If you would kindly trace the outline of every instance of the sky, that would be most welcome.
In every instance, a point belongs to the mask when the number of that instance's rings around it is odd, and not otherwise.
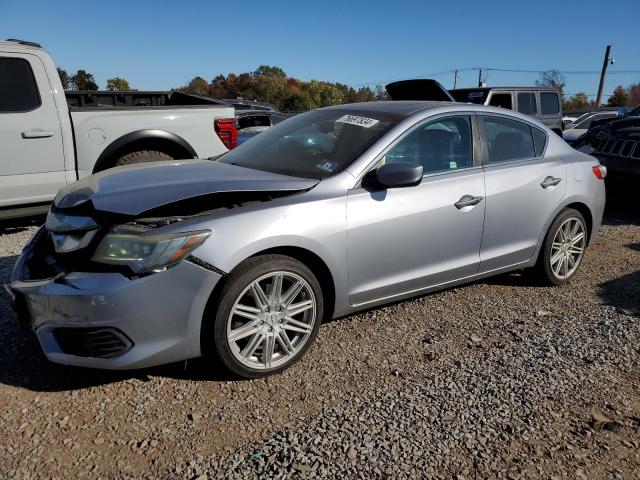
[[[478,67],[537,71],[555,69],[565,72],[567,94],[583,91],[595,97],[600,73],[574,73],[570,72],[600,72],[606,45],[610,43],[615,64],[610,65],[604,91],[606,96],[617,86],[640,82],[640,0],[583,0],[579,2],[537,0],[533,3],[514,0],[476,1],[332,1],[166,1],[129,0],[91,1],[0,0],[0,38],[18,38],[41,43],[59,66],[72,73],[81,68],[93,73],[102,89],[108,77],[124,77],[138,90],[161,90],[182,86],[198,74],[210,81],[215,75],[252,71],[262,64],[280,66],[288,75],[305,80],[316,79],[343,83],[354,86],[383,84],[393,80],[420,77],[435,78],[449,88],[453,87],[453,70]],[[490,85],[533,85],[539,74],[489,71],[482,78]],[[457,87],[477,86],[478,70],[460,71]]]

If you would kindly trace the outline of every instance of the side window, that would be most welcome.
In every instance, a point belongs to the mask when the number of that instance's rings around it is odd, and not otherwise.
[[[556,115],[560,113],[560,106],[559,99],[557,94],[552,92],[540,92],[540,107],[542,115]]]
[[[530,127],[533,134],[533,138],[536,156],[540,156],[544,150],[545,145],[547,140],[547,134],[535,127]]]
[[[518,93],[517,96],[518,108],[518,112],[529,115],[535,115],[537,112],[535,96],[535,93]]]
[[[498,93],[491,96],[489,104],[492,106],[513,110],[512,102],[512,98],[511,93]]]
[[[488,146],[488,162],[493,163],[530,158],[536,156],[531,128],[528,124],[515,120],[499,117],[483,117],[483,122],[485,135]]]
[[[31,110],[37,107],[41,104],[36,82],[30,65],[27,60],[20,58],[0,57],[0,93],[0,113],[21,112]]]
[[[387,153],[381,163],[408,162],[422,164],[424,174],[447,171],[470,167],[473,165],[471,124],[469,116],[450,116],[421,125],[402,140]]]

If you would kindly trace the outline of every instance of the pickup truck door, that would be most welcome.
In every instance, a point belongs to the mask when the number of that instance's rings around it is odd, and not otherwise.
[[[29,204],[50,201],[59,189],[66,184],[64,154],[61,127],[52,92],[52,86],[47,76],[44,64],[36,55],[0,52],[0,133],[0,207]]]

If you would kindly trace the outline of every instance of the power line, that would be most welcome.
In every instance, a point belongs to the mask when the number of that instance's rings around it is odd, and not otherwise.
[[[544,72],[553,70],[555,69],[540,70],[514,69],[491,67],[468,67],[464,68],[457,68],[435,72],[419,74],[416,74],[409,77],[398,78],[389,80],[383,80],[363,83],[347,84],[347,86],[354,87],[358,87],[382,85],[397,81],[405,80],[410,78],[433,77],[452,74],[469,71],[498,72],[532,74],[540,74]],[[602,72],[594,70],[563,70],[558,72],[563,75],[598,75]],[[606,72],[610,75],[625,75],[640,74],[640,70],[613,70]]]

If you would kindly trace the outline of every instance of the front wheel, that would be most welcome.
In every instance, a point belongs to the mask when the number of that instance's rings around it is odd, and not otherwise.
[[[204,319],[213,322],[212,336],[203,336],[203,342],[213,345],[219,359],[234,374],[244,378],[257,378],[278,372],[289,367],[305,353],[317,335],[323,315],[323,297],[321,288],[316,278],[307,266],[292,258],[280,255],[266,255],[250,258],[237,267],[229,276],[220,294],[217,306],[212,309],[216,317]]]
[[[565,209],[559,214],[551,225],[545,238],[539,261],[539,265],[541,272],[547,281],[554,285],[561,285],[568,282],[576,273],[584,256],[587,243],[587,233],[586,223],[582,214],[575,209]]]

